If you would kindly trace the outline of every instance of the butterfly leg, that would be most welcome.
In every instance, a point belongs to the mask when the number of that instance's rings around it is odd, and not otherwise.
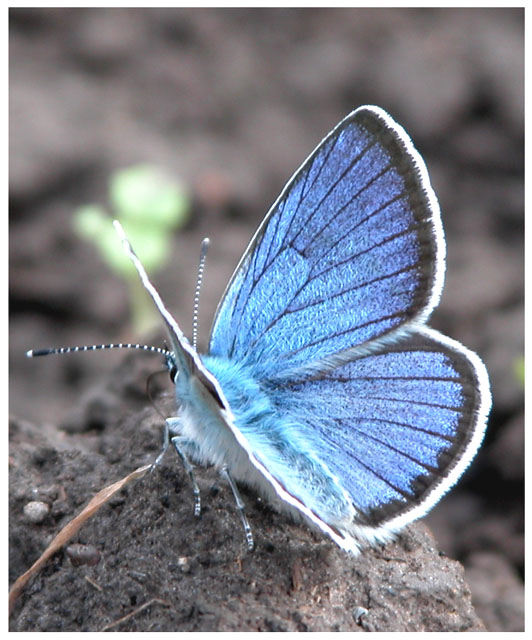
[[[250,525],[245,514],[245,507],[237,487],[226,466],[223,466],[221,472],[224,475],[228,482],[231,488],[238,508],[240,512],[249,551],[253,551],[255,545]]]
[[[181,436],[175,436],[170,438],[175,450],[181,461],[185,470],[188,474],[192,484],[194,499],[194,515],[199,518],[201,511],[201,503],[199,486],[196,481],[192,465],[183,450],[187,448],[187,446],[192,446],[195,444],[188,439]]]
[[[151,472],[155,471],[153,470],[160,465],[165,454],[169,446],[170,442],[170,426],[166,420],[163,432],[163,442],[161,451],[151,466],[150,471]]]

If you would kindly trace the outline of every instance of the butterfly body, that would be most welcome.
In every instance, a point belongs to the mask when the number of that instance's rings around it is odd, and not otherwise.
[[[179,414],[171,435],[178,435],[190,442],[191,458],[202,464],[212,464],[220,468],[227,466],[234,474],[236,478],[243,479],[250,464],[248,455],[238,444],[232,431],[227,428],[224,412],[219,403],[208,391],[196,375],[184,380],[180,374],[176,380],[176,397],[179,397]],[[224,394],[225,399],[241,429],[260,423],[270,408],[267,396],[261,392],[259,386],[239,365],[217,358],[205,356],[201,360],[206,369],[215,377]]]

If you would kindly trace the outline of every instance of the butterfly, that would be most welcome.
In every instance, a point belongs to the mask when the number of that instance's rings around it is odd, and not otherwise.
[[[363,106],[350,113],[325,138],[297,170],[267,214],[237,266],[216,311],[206,354],[198,354],[162,301],[117,221],[114,226],[164,321],[170,342],[164,357],[175,387],[178,412],[166,421],[162,454],[173,444],[192,480],[196,516],[200,511],[200,498],[192,463],[215,465],[228,480],[239,506],[249,548],[255,544],[236,483],[252,486],[276,508],[299,518],[331,537],[341,548],[356,554],[366,546],[387,542],[404,526],[425,514],[461,476],[481,444],[491,403],[488,374],[479,356],[426,325],[439,300],[444,282],[445,243],[439,208],[424,161],[401,126],[379,107]]]

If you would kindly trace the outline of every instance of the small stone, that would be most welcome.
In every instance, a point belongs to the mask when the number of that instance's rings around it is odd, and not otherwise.
[[[361,622],[362,616],[367,615],[368,611],[369,610],[365,608],[359,606],[354,609],[353,613],[353,617],[356,623],[356,624],[361,625]]]
[[[31,501],[26,504],[23,509],[24,515],[29,522],[36,524],[42,523],[49,513],[50,509],[49,505],[41,501]]]
[[[92,566],[96,565],[100,560],[100,555],[98,550],[92,545],[86,545],[77,543],[69,546],[66,550],[66,554],[69,558],[73,566],[75,567],[83,565]]]
[[[189,558],[185,556],[181,557],[179,557],[177,563],[180,569],[183,573],[187,573],[190,572],[191,568]]]

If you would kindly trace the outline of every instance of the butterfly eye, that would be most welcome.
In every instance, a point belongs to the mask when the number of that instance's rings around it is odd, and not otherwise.
[[[178,372],[177,367],[175,364],[169,369],[169,373],[171,381],[175,384]]]

